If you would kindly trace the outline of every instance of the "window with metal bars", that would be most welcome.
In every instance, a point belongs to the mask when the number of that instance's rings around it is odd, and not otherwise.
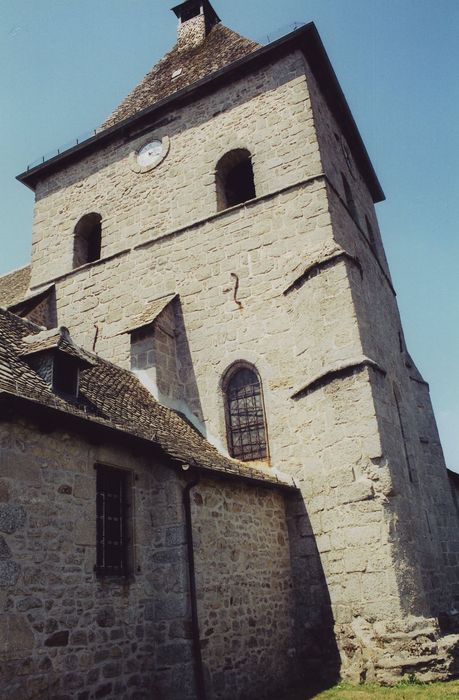
[[[96,571],[99,575],[126,576],[128,572],[128,524],[127,520],[128,512],[128,473],[119,469],[99,464],[95,466],[97,471],[96,488],[97,494],[96,507],[97,527],[96,531],[97,543]]]
[[[260,382],[257,373],[251,368],[244,366],[230,372],[224,386],[226,405],[227,439],[230,455],[236,458],[245,461],[264,459],[268,458],[268,450],[263,399]]]

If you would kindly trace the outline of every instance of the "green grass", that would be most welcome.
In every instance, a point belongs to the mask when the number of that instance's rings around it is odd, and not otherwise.
[[[366,684],[359,686],[352,686],[346,683],[340,683],[332,688],[314,695],[306,692],[289,696],[284,700],[305,700],[309,698],[316,700],[416,700],[440,700],[444,698],[455,698],[459,700],[459,681],[454,681],[425,684],[419,683],[415,679],[402,682],[396,686],[388,688],[370,684]]]

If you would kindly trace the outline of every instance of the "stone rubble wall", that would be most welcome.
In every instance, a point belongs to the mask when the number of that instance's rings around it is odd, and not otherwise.
[[[92,347],[95,323],[99,328],[96,351],[112,361],[129,368],[130,343],[129,334],[119,334],[140,311],[144,300],[175,292],[180,296],[181,331],[178,346],[179,361],[187,382],[182,399],[189,401],[191,410],[205,421],[208,434],[219,436],[224,444],[226,434],[220,382],[227,368],[233,361],[244,359],[257,365],[263,381],[273,464],[281,469],[293,462],[301,464],[301,451],[289,426],[290,396],[302,375],[307,353],[298,362],[292,341],[288,302],[282,293],[288,283],[285,278],[286,270],[293,271],[300,266],[306,248],[319,249],[331,234],[328,215],[322,213],[326,207],[324,183],[313,181],[265,200],[257,201],[222,214],[212,221],[191,227],[168,239],[153,240],[151,245],[102,264],[83,269],[57,283],[57,303],[60,322],[69,327],[73,339],[85,347]],[[234,272],[239,278],[238,300],[243,304],[241,309],[234,301],[235,282],[230,274]],[[286,211],[298,211],[294,227],[282,216]],[[278,352],[279,346],[286,347],[283,355]],[[260,238],[253,240],[254,231],[258,231]]]
[[[3,700],[27,699],[86,700],[91,697],[150,699],[152,684],[158,693],[181,682],[180,691],[167,697],[192,698],[193,677],[188,629],[188,589],[186,549],[183,544],[183,521],[180,484],[171,470],[115,443],[110,446],[90,444],[80,437],[59,430],[42,433],[36,425],[0,424],[1,467],[0,476],[0,693]],[[134,547],[132,577],[127,584],[119,580],[98,579],[94,572],[96,545],[96,461],[120,467],[136,475],[132,482]]]
[[[198,592],[198,609],[204,666],[210,681],[207,693],[212,700],[251,697],[279,697],[292,675],[295,658],[295,642],[293,634],[294,605],[285,508],[283,495],[273,490],[250,488],[233,481],[230,487],[226,483],[217,484],[213,481],[203,480],[192,491],[193,531]]]
[[[12,422],[0,425],[0,694],[3,700],[46,700],[88,700],[94,698],[145,700],[155,697],[182,700],[195,697],[191,633],[187,553],[182,500],[184,481],[175,471],[138,450],[128,450],[120,444],[88,443],[84,438],[58,430],[42,432],[37,425]],[[289,549],[283,495],[275,490],[259,489],[251,485],[207,478],[192,492],[200,623],[206,676],[211,700],[260,696],[262,687],[280,686],[290,674],[293,609]],[[127,579],[97,578],[94,569],[96,553],[96,461],[130,471],[132,546],[131,576]]]

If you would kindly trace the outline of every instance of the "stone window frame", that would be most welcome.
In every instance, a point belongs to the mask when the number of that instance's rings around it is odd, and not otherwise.
[[[102,240],[103,218],[100,212],[91,211],[80,216],[74,227],[73,232],[72,267],[73,271],[85,265],[91,264],[101,259],[102,245]],[[90,240],[97,236],[96,246],[98,254],[94,255],[94,240]],[[83,257],[81,249],[84,242],[86,249],[86,253]],[[90,256],[91,246],[93,246],[92,252]]]
[[[217,211],[222,212],[234,206],[238,206],[257,198],[257,189],[255,181],[254,156],[252,152],[245,146],[235,146],[225,152],[219,159],[216,164],[214,173],[216,194]],[[253,189],[249,196],[232,203],[228,202],[226,179],[233,169],[245,163],[249,163],[251,174],[251,186]]]
[[[270,463],[270,458],[269,439],[266,412],[266,406],[264,396],[263,383],[259,372],[257,368],[253,363],[240,359],[231,363],[226,369],[222,376],[220,384],[223,400],[226,437],[226,442],[229,455],[236,459],[247,462],[259,462]],[[230,417],[227,391],[231,381],[238,372],[243,369],[247,369],[251,371],[256,375],[259,385],[261,401],[261,406],[263,414],[263,425],[266,454],[262,457],[248,459],[244,459],[233,455]]]
[[[95,462],[94,467],[96,476],[95,485],[96,536],[96,560],[94,571],[98,579],[118,581],[129,583],[133,578],[135,567],[134,555],[135,551],[134,540],[134,487],[135,475],[130,469],[104,462]],[[99,476],[103,470],[107,472],[117,472],[123,478],[123,526],[124,548],[122,566],[115,569],[100,563],[99,554],[99,519],[102,515],[100,509],[99,495],[100,495],[98,482]]]

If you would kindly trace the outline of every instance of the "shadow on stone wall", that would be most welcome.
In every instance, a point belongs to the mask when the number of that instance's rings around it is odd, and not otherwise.
[[[290,552],[293,584],[295,597],[295,626],[294,630],[296,645],[296,676],[291,685],[301,687],[303,698],[312,698],[315,694],[336,684],[340,677],[340,657],[334,632],[334,621],[328,589],[314,535],[302,496],[296,492],[286,496],[285,502],[290,543]]]
[[[174,305],[174,313],[176,340],[177,368],[178,379],[183,387],[183,399],[190,410],[197,418],[204,427],[203,412],[191,355],[180,299],[176,299]],[[206,436],[204,431],[204,437]]]

